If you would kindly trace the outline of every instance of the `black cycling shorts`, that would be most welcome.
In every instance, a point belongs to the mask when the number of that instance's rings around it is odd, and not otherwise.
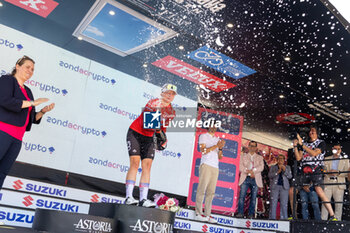
[[[307,185],[311,183],[315,186],[320,186],[322,185],[324,180],[321,168],[319,167],[317,167],[314,171],[314,173],[310,174],[303,174],[303,179],[302,181],[304,185]]]
[[[145,136],[129,128],[127,135],[127,143],[129,156],[140,156],[142,160],[146,158],[154,159],[155,152],[155,148],[154,137],[151,137]]]

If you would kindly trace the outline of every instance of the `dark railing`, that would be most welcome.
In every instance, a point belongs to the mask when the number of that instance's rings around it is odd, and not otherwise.
[[[298,200],[297,200],[296,196],[298,187],[300,189],[307,184],[302,184],[302,177],[306,175],[302,171],[298,173],[298,169],[301,169],[301,167],[297,165],[299,164],[297,163],[302,164],[302,162],[298,162],[295,160],[293,167],[293,171],[295,182],[295,186],[293,192],[293,209],[292,213],[293,219],[296,219],[296,209]],[[310,174],[306,174],[309,176],[312,176],[322,174],[322,175],[327,174],[335,174],[350,173],[350,171],[329,172],[327,172],[322,169],[321,168],[321,172],[314,172]],[[335,185],[345,185],[350,184],[350,182],[343,182],[341,183],[322,183],[322,186]],[[343,203],[343,205],[350,205],[350,202],[343,202],[345,201],[339,202],[329,200],[329,202],[325,202],[319,199],[319,203],[339,203]],[[320,160],[322,161],[345,160],[349,160],[349,158],[339,158],[333,159],[332,158],[328,159]],[[323,179],[324,181],[324,176]],[[312,202],[307,202],[310,203]]]

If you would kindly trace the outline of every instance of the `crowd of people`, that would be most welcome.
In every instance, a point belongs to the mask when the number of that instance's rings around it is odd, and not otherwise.
[[[276,165],[271,166],[268,170],[270,197],[270,206],[269,219],[277,219],[278,201],[280,205],[280,219],[288,219],[288,200],[289,200],[291,212],[296,214],[295,195],[300,195],[302,214],[303,219],[309,219],[308,204],[311,203],[313,208],[313,215],[316,220],[329,220],[334,221],[342,219],[343,200],[349,168],[349,159],[343,156],[341,144],[334,144],[332,148],[332,158],[325,160],[326,148],[325,142],[318,138],[317,128],[311,125],[309,133],[309,140],[305,141],[298,134],[293,143],[294,158],[297,162],[296,170],[286,164],[286,159],[284,155],[278,155]],[[166,125],[176,116],[171,104],[177,94],[177,87],[172,84],[166,84],[162,87],[160,98],[150,100],[145,107],[142,114],[131,124],[127,133],[127,144],[130,161],[130,168],[126,176],[126,195],[125,204],[133,205],[137,204],[144,207],[155,207],[155,203],[148,199],[151,166],[154,158],[155,149],[163,149],[166,142]],[[34,71],[34,60],[26,56],[17,61],[11,74],[2,76],[0,82],[0,189],[12,165],[15,161],[20,151],[24,132],[30,130],[32,123],[39,124],[44,114],[52,110],[56,104],[51,104],[44,107],[37,113],[34,108],[48,101],[45,97],[34,100],[30,89],[23,84],[30,79]],[[216,221],[211,215],[212,201],[214,196],[219,173],[219,161],[223,156],[222,150],[225,145],[225,141],[215,136],[216,128],[215,120],[212,120],[207,133],[201,134],[199,139],[200,151],[202,155],[199,171],[199,182],[196,194],[195,219],[215,223]],[[241,153],[239,172],[240,172],[239,183],[240,188],[237,212],[235,216],[252,218],[256,217],[256,201],[259,189],[263,189],[264,183],[262,173],[266,170],[263,157],[257,153],[258,143],[250,140],[248,147],[248,152]],[[155,112],[159,112],[164,124],[158,130],[144,128],[144,112]],[[140,193],[139,200],[134,199],[133,192],[136,180],[136,175],[141,162],[142,171],[139,187]],[[245,206],[249,189],[249,207],[246,215]],[[332,197],[336,203],[334,212],[330,201]],[[203,212],[203,203],[205,199],[205,207]],[[322,211],[319,210],[322,204]]]
[[[272,220],[277,219],[297,219],[297,200],[300,204],[301,208],[301,219],[310,219],[309,208],[311,204],[313,211],[313,219],[318,220],[338,221],[342,220],[342,214],[344,194],[346,187],[346,178],[349,177],[350,172],[349,158],[342,151],[341,145],[337,143],[332,146],[332,156],[325,159],[326,149],[326,145],[324,141],[318,138],[318,130],[316,126],[311,126],[309,131],[308,140],[303,140],[298,134],[296,139],[293,142],[293,149],[295,164],[291,165],[287,165],[287,158],[281,154],[277,156],[277,163],[269,167],[265,165],[263,156],[258,154],[258,144],[254,141],[250,141],[248,145],[248,152],[242,152],[240,160],[239,195],[237,211],[235,217],[241,218],[245,217],[250,218],[255,218],[257,214],[257,206],[256,202],[259,189],[263,190],[264,181],[262,173],[267,170],[269,196],[269,213],[268,218]],[[205,214],[202,213],[200,208],[203,198],[198,198],[196,205],[196,219],[204,222],[206,217],[209,222],[213,222],[210,212],[206,210]],[[335,212],[333,209],[331,203],[332,197],[334,200]],[[208,145],[202,143],[203,149]],[[212,207],[206,203],[205,208]],[[277,214],[278,208],[280,213],[278,218]],[[299,195],[299,199],[293,200]],[[290,205],[290,210],[288,215],[288,208]],[[220,159],[222,156],[215,155]],[[218,142],[217,147],[220,148]]]
[[[323,161],[326,153],[326,146],[324,141],[318,138],[317,128],[311,125],[309,133],[309,139],[305,142],[298,134],[293,143],[294,158],[298,163],[295,172],[290,165],[286,165],[287,158],[283,154],[278,155],[276,164],[270,167],[265,166],[264,157],[258,154],[258,143],[254,141],[249,141],[248,152],[241,153],[239,169],[240,174],[239,181],[239,196],[237,212],[235,216],[239,218],[245,217],[256,218],[256,202],[259,189],[263,189],[265,182],[262,173],[268,169],[270,200],[269,219],[277,219],[277,211],[279,202],[280,215],[279,219],[288,219],[288,199],[290,203],[291,214],[296,207],[294,203],[295,194],[300,195],[303,220],[309,218],[308,207],[310,202],[314,210],[314,218],[333,221],[342,220],[342,206],[345,187],[345,178],[349,169],[349,160],[341,158],[341,146],[337,144],[333,146],[333,160]],[[138,204],[145,207],[154,207],[155,203],[147,199],[151,165],[154,157],[154,136],[167,129],[163,126],[157,130],[145,129],[142,125],[144,113],[131,124],[127,137],[127,141],[130,160],[130,169],[127,175],[126,184],[126,199],[125,204]],[[215,122],[208,127],[208,132],[200,135],[199,140],[200,151],[202,155],[199,170],[199,180],[196,195],[195,220],[216,223],[216,219],[211,216],[212,205],[219,173],[219,161],[223,156],[222,150],[226,142],[215,135],[216,129]],[[144,111],[155,111],[161,108],[161,117],[165,119],[166,125],[174,118],[175,112],[171,105],[176,93],[176,85],[167,84],[162,87],[160,99],[149,100]],[[141,161],[142,171],[140,185],[140,200],[135,200],[132,195],[135,184],[137,169]],[[330,201],[333,196],[335,203],[335,213]],[[244,209],[248,198],[249,206],[246,214]],[[322,187],[325,183],[340,184]],[[322,216],[320,209],[320,203],[322,203]],[[202,205],[205,199],[204,210]],[[297,217],[292,213],[293,218]]]
[[[333,221],[342,220],[342,215],[344,195],[346,187],[346,179],[349,173],[349,158],[342,151],[341,145],[337,143],[332,146],[332,156],[329,158],[325,158],[326,150],[326,145],[324,141],[318,138],[318,130],[316,126],[311,126],[309,131],[308,140],[303,140],[298,134],[296,139],[293,142],[293,149],[295,164],[291,165],[286,165],[287,160],[284,155],[280,154],[277,158],[277,164],[268,168],[269,188],[270,199],[269,200],[269,219],[277,219],[278,201],[279,203],[280,215],[279,219],[297,219],[297,201],[298,199],[301,207],[301,219],[310,219],[309,210],[309,204],[311,204],[313,211],[313,218],[316,220],[326,220]],[[251,218],[255,217],[256,209],[257,190],[262,187],[261,173],[264,168],[262,162],[262,156],[256,154],[257,142],[251,141],[249,144],[249,153],[242,153],[240,163],[240,188],[238,208],[235,217],[246,217]],[[247,215],[244,215],[244,202],[246,198],[248,185],[250,189],[250,202]],[[333,210],[331,202],[332,197],[334,200],[335,211]],[[290,215],[288,215],[288,208],[290,205]],[[298,194],[300,198],[295,200]]]

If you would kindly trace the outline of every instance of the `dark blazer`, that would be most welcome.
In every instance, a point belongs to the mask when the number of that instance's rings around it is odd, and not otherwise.
[[[270,190],[275,190],[273,189],[277,186],[279,175],[278,173],[277,175],[278,169],[278,165],[273,165],[275,166],[271,166],[269,172],[268,176],[270,179]],[[290,166],[286,165],[286,169],[283,173],[282,171],[283,183],[283,188],[287,190],[288,189],[290,188],[289,179],[293,178],[292,177],[291,169]]]
[[[17,81],[13,76],[9,75],[4,75],[0,77],[0,121],[9,124],[19,127],[24,126],[28,112],[29,108],[22,108],[22,100],[27,100],[21,90]],[[39,124],[41,120],[36,121],[35,117],[36,113],[35,111],[35,107],[33,107],[30,115],[28,124],[25,131],[30,131],[32,123]],[[34,101],[33,95],[30,89],[25,86],[25,89],[30,99]]]

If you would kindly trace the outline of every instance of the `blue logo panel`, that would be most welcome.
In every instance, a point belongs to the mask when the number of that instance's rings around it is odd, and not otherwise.
[[[228,134],[239,135],[240,131],[240,123],[241,123],[239,118],[232,117],[228,116],[224,116],[222,115],[209,112],[202,112],[201,116],[201,120],[203,121],[207,121],[208,119],[213,118],[219,121],[221,121],[221,127],[217,129],[217,132],[226,133]]]
[[[225,145],[223,149],[223,156],[226,157],[231,158],[235,158],[233,159],[237,158],[238,146],[238,145],[237,141],[230,140],[226,139],[224,139],[225,141]]]
[[[220,162],[219,165],[219,175],[218,180],[221,181],[233,183],[235,182],[236,166],[232,164],[224,163]]]
[[[234,194],[234,190],[230,188],[225,188],[217,186],[216,189],[215,196],[213,200],[213,205],[216,206],[226,207],[228,208],[232,207],[233,203]],[[196,200],[196,196],[198,185],[198,183],[194,183],[193,185],[191,199],[194,203]]]
[[[197,177],[199,177],[199,168],[201,160],[201,158],[197,158],[195,162],[195,170],[194,175]]]
[[[248,67],[229,57],[217,51],[206,46],[204,46],[189,54],[188,57],[199,62],[220,72],[226,75],[235,79],[239,79],[254,73],[256,73],[256,71]]]
[[[225,163],[219,162],[219,175],[218,180],[221,181],[233,183],[235,182],[236,166],[232,164]],[[195,162],[195,171],[194,173],[196,177],[199,177],[199,169],[201,160],[199,157]]]
[[[144,112],[143,119],[143,128],[146,129],[160,129],[161,127],[161,114],[158,110],[157,112]]]

